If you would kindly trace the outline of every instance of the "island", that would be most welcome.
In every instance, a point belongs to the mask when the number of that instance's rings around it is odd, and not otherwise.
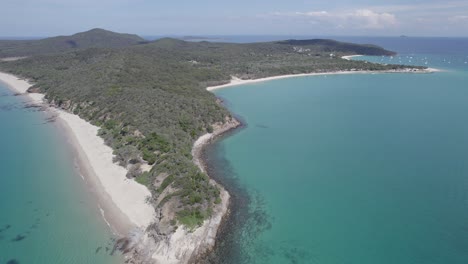
[[[395,53],[373,45],[361,45],[325,39],[291,40],[243,44],[187,41],[169,38],[148,41],[135,35],[115,33],[100,28],[68,36],[62,36],[38,40],[0,41],[0,78],[20,93],[25,93],[36,99],[35,103],[47,105],[51,111],[59,115],[74,136],[92,173],[96,174],[95,181],[102,186],[103,191],[116,206],[115,214],[107,213],[107,219],[119,214],[125,216],[127,223],[115,228],[122,237],[115,246],[125,254],[129,263],[187,263],[196,261],[215,246],[219,227],[229,210],[229,193],[207,175],[204,162],[200,155],[203,147],[215,137],[240,126],[240,122],[223,106],[222,101],[207,90],[258,80],[303,75],[357,73],[362,72],[429,72],[425,67],[378,64],[341,58],[352,55],[391,56]]]

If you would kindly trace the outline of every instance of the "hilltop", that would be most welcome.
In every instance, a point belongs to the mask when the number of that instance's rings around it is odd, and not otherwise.
[[[137,35],[127,34],[122,34],[96,28],[88,31],[79,33],[69,36],[60,36],[36,40],[0,40],[0,58],[15,57],[24,57],[50,53],[56,53],[70,51],[79,49],[96,48],[116,48],[128,46],[146,42],[145,40]]]

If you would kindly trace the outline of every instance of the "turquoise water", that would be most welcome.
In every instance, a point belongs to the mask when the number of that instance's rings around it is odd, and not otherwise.
[[[112,234],[100,215],[97,205],[93,201],[92,196],[85,188],[84,180],[75,172],[70,152],[64,145],[64,140],[53,123],[46,123],[45,115],[35,109],[24,109],[25,97],[16,97],[1,84],[0,85],[0,231],[0,264],[11,263],[51,264],[58,263],[119,263],[121,259],[117,256],[109,256],[110,249],[106,254],[106,247],[112,248]]]
[[[219,181],[230,186],[238,211],[232,218],[220,247],[223,263],[309,263],[332,264],[352,263],[367,264],[468,263],[468,64],[468,49],[463,50],[446,54],[403,54],[393,60],[437,67],[448,71],[432,74],[359,74],[292,78],[233,87],[215,91],[216,95],[225,99],[229,109],[244,119],[247,127],[218,142],[206,154],[213,162],[214,170],[222,171]],[[366,57],[361,59],[390,62],[390,58]]]

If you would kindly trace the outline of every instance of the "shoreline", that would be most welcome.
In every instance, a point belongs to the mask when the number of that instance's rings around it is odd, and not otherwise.
[[[198,166],[201,171],[208,174],[211,183],[217,186],[220,191],[221,202],[213,208],[212,216],[204,221],[203,225],[199,227],[192,232],[188,231],[184,228],[178,228],[175,232],[154,244],[150,243],[149,248],[155,248],[152,255],[152,259],[159,263],[169,264],[186,263],[199,263],[199,259],[211,252],[216,245],[220,227],[229,213],[230,196],[224,187],[215,181],[207,172],[207,168],[202,156],[203,149],[215,139],[219,136],[240,126],[241,122],[233,118],[222,124],[215,124],[213,133],[208,133],[201,136],[194,142],[191,153],[193,157],[192,161]]]
[[[56,119],[55,126],[65,137],[73,154],[76,169],[95,198],[104,221],[116,235],[127,237],[134,243],[141,239],[141,235],[137,235],[146,229],[153,221],[155,217],[155,210],[145,199],[152,195],[147,188],[133,180],[126,178],[127,170],[112,161],[113,151],[109,146],[105,145],[104,140],[97,135],[98,128],[77,116],[54,107],[49,107],[44,100],[44,94],[28,93],[27,90],[33,85],[25,80],[10,74],[0,72],[0,81],[6,85],[9,89],[19,94],[25,95],[30,99],[30,103],[46,107],[46,113]]]
[[[307,73],[295,74],[281,75],[262,78],[254,79],[248,79],[244,80],[234,76],[231,76],[230,82],[225,84],[214,86],[207,87],[205,90],[212,91],[229,87],[247,84],[276,80],[282,79],[299,77],[316,76],[337,75],[360,74],[374,74],[381,73],[379,74],[401,73],[424,74],[439,72],[442,70],[432,68],[422,69],[402,68],[404,69],[392,70],[378,70],[374,71],[366,70],[335,71],[327,72],[319,72]]]
[[[78,160],[78,168],[86,183],[96,195],[99,204],[104,206],[99,208],[103,214],[104,221],[110,224],[111,229],[120,235],[124,234],[129,235],[132,245],[140,244],[140,248],[148,252],[152,261],[159,263],[185,263],[192,262],[207,254],[216,246],[219,230],[229,213],[230,203],[230,196],[226,189],[218,183],[209,175],[210,181],[220,189],[221,203],[214,207],[212,218],[206,219],[202,226],[198,228],[193,232],[189,232],[183,228],[179,228],[173,233],[154,242],[145,231],[155,218],[155,209],[146,202],[146,197],[152,196],[148,189],[134,181],[126,178],[126,169],[112,162],[112,149],[104,143],[104,140],[97,135],[98,127],[94,126],[77,116],[51,106],[47,111],[56,115],[58,125],[68,139]],[[349,74],[398,73],[430,73],[440,71],[436,69],[413,70],[409,69],[378,71],[344,71],[282,75],[249,80],[242,80],[233,76],[229,83],[217,86],[207,87],[207,92],[228,87],[247,84],[294,77]],[[208,165],[203,159],[203,149],[210,144],[217,138],[242,125],[239,121],[233,117],[230,119],[226,119],[224,124],[213,124],[214,131],[201,136],[194,143],[192,149],[193,162],[206,174]],[[44,105],[44,95],[26,92],[32,84],[13,75],[0,72],[0,79],[12,90],[18,93],[27,95],[34,104]]]
[[[131,252],[130,258],[149,261],[156,261],[156,263],[187,263],[197,259],[210,252],[216,244],[218,230],[229,210],[230,195],[224,188],[210,177],[210,181],[220,189],[221,203],[215,206],[212,217],[206,220],[201,227],[197,228],[194,232],[189,232],[183,228],[178,228],[176,232],[159,241],[153,241],[145,230],[155,219],[155,209],[146,202],[146,197],[152,195],[146,187],[126,178],[126,169],[112,162],[112,149],[104,143],[104,140],[97,135],[98,127],[92,125],[78,116],[48,105],[45,101],[42,93],[27,93],[32,84],[11,74],[0,72],[0,81],[17,94],[27,96],[30,104],[43,106],[47,115],[53,116],[56,122],[54,124],[59,131],[63,134],[75,159],[75,168],[89,190],[94,195],[103,219],[114,234],[128,238],[132,246],[148,254],[140,255],[132,255],[135,251]],[[193,162],[206,174],[206,166],[202,158],[202,150],[217,137],[241,125],[242,124],[233,117],[224,124],[215,124],[213,133],[205,134],[196,140],[192,148]],[[123,200],[118,198],[131,196],[131,199]],[[129,195],[128,190],[133,190]]]
[[[414,70],[405,69],[399,70],[373,71],[339,71],[335,72],[313,73],[295,74],[275,76],[256,79],[243,80],[234,76],[230,77],[232,78],[229,83],[220,85],[207,87],[206,90],[210,92],[220,89],[241,85],[262,82],[288,78],[311,76],[333,75],[352,74],[362,74],[385,73],[421,73],[419,74],[439,72],[442,71],[434,68],[433,68],[426,68],[428,69],[414,71]],[[203,159],[203,151],[208,145],[212,144],[215,139],[224,135],[241,126],[242,126],[242,123],[233,117],[233,120],[238,123],[234,126],[223,130],[216,130],[211,134],[206,134],[197,139],[192,150],[193,161],[202,171],[208,174],[211,180],[215,182],[212,176],[207,173],[207,172],[209,164]],[[231,203],[229,202],[226,206],[226,210],[219,225],[218,226],[217,235],[219,235],[219,229],[222,225],[226,224],[225,221],[228,221],[228,216],[230,212]],[[343,59],[349,60],[353,57],[363,56],[361,55],[342,56]],[[216,245],[218,237],[217,236],[211,248],[208,248],[208,252],[212,250]],[[224,187],[219,184],[216,184],[222,188],[222,191],[229,195],[228,191]]]
[[[346,60],[350,60],[355,57],[361,57],[365,55],[348,55],[346,56],[342,56],[341,58]]]
[[[15,61],[27,58],[28,57],[24,56],[22,57],[10,57],[0,58],[0,61],[4,62],[8,62]]]

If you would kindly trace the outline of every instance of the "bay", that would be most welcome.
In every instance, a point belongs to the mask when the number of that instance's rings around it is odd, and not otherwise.
[[[319,263],[323,264],[364,263],[468,263],[468,166],[466,161],[468,157],[468,90],[466,86],[468,75],[467,56],[466,39],[424,39],[425,46],[418,49],[422,39],[382,38],[378,44],[400,52],[396,57],[361,57],[357,59],[388,63],[416,64],[439,68],[445,71],[431,74],[370,74],[336,75],[291,78],[233,87],[215,91],[216,95],[224,99],[229,109],[245,121],[245,128],[223,139],[207,150],[207,158],[218,173],[218,180],[231,188],[237,213],[232,216],[219,248],[218,256],[225,263]]]

